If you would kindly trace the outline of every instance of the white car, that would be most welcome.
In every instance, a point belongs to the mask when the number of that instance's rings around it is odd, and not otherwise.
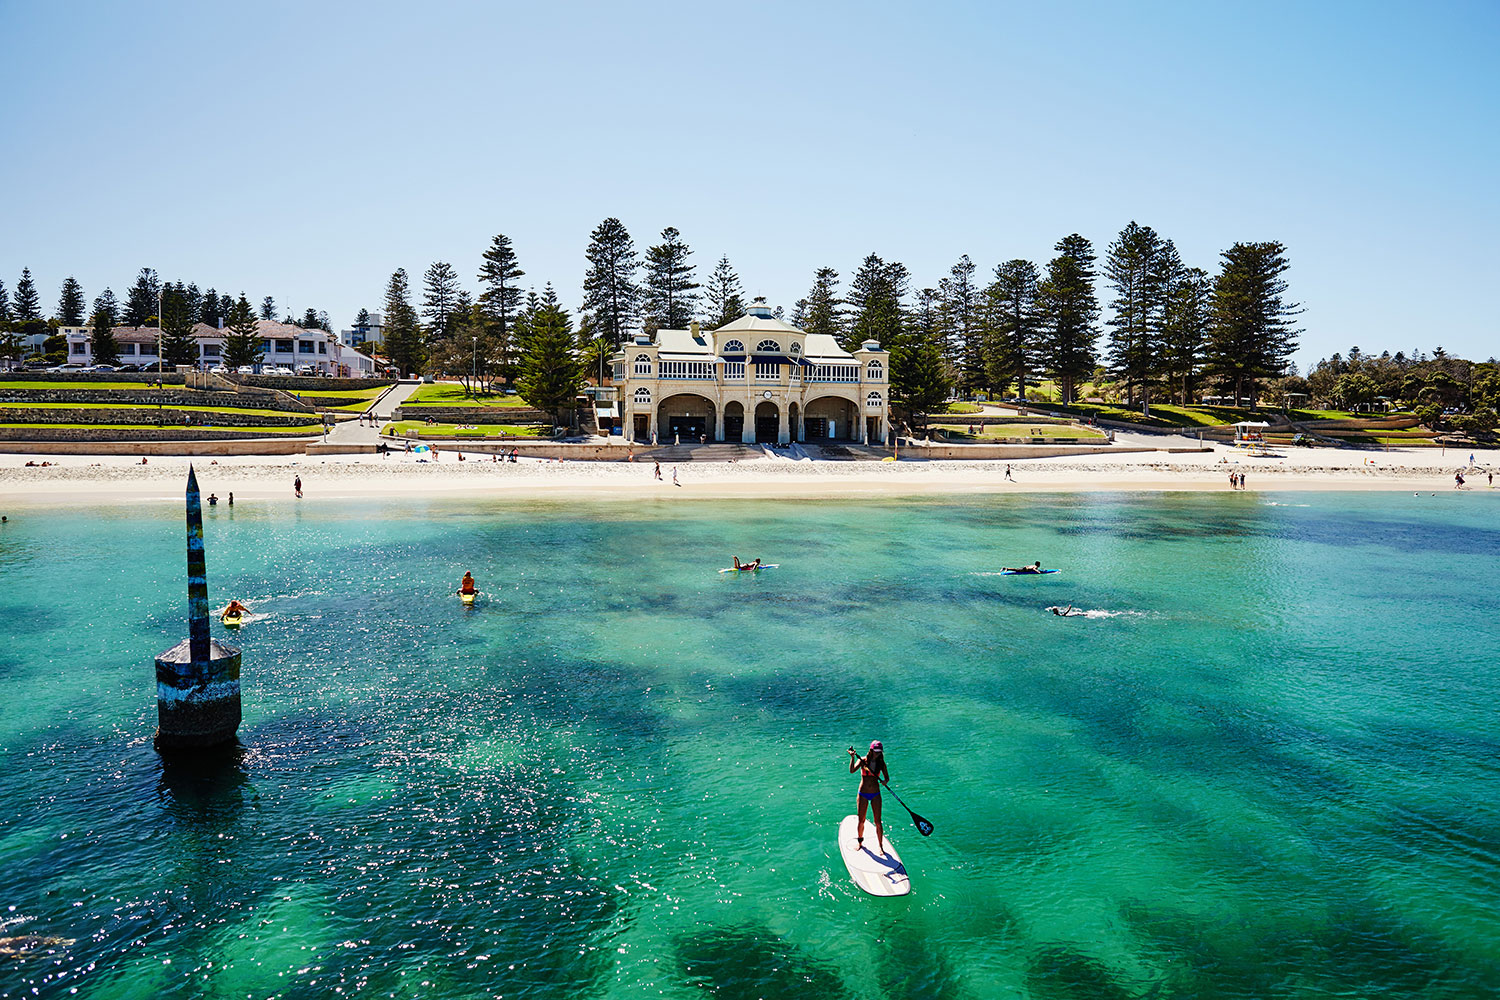
[[[116,366],[109,364],[97,364],[84,369],[86,372],[100,373],[113,373],[118,371]]]
[[[217,364],[210,368],[209,372],[213,374],[222,375],[229,374],[230,370],[225,366],[221,364]]]
[[[47,369],[48,372],[56,372],[60,373],[73,372],[80,372],[85,370],[87,366],[81,363],[73,362],[60,365]]]
[[[250,365],[239,366],[237,370],[237,374],[244,375],[254,375],[254,367]]]

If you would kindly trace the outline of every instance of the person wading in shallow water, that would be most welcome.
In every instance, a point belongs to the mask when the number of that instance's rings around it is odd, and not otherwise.
[[[858,843],[862,847],[867,807],[871,807],[877,836],[877,847],[883,852],[883,829],[881,817],[881,802],[880,783],[889,779],[881,741],[875,740],[870,745],[869,753],[863,758],[859,757],[851,746],[848,750],[850,774],[858,770],[861,776],[857,802],[857,813],[858,819],[856,833]]]

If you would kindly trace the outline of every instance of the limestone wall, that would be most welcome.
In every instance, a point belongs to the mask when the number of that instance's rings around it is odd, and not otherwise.
[[[73,424],[133,424],[177,426],[297,427],[320,423],[320,418],[315,413],[256,414],[238,413],[233,414],[136,407],[81,408],[53,407],[0,406],[0,424],[20,423]]]
[[[432,420],[439,423],[474,424],[552,424],[551,416],[540,410],[521,407],[466,407],[400,406],[394,412],[394,420]]]
[[[159,400],[165,404],[236,408],[264,408],[311,414],[316,408],[279,393],[238,393],[230,391],[194,391],[175,386],[158,389],[90,389],[86,386],[63,389],[36,389],[24,388],[0,389],[0,402],[95,403],[131,403],[143,406],[154,405]]]
[[[75,442],[86,446],[91,444],[116,442],[211,441],[222,440],[264,438],[264,432],[253,430],[213,430],[202,428],[169,427],[140,429],[78,428],[32,428],[0,427],[0,451],[16,451],[11,445],[29,442]],[[304,449],[307,438],[288,434],[288,439],[299,443],[298,452]],[[78,453],[92,453],[85,446]],[[286,453],[278,450],[267,453]],[[23,450],[49,450],[43,448]]]

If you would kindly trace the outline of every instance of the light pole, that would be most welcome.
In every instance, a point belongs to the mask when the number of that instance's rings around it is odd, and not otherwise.
[[[163,302],[164,288],[159,288],[158,295],[158,312],[157,316],[158,322],[157,352],[158,362],[158,388],[162,388],[163,336]]]
[[[471,383],[477,383],[477,336],[472,336],[473,346],[471,356]],[[471,388],[471,394],[474,389]]]

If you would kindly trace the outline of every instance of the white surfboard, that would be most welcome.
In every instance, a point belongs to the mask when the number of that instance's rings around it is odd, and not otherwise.
[[[855,884],[867,893],[877,896],[898,896],[910,893],[910,879],[890,839],[888,824],[883,842],[877,846],[874,822],[867,816],[862,847],[856,840],[858,820],[856,814],[844,817],[839,827],[838,844],[845,864]]]

